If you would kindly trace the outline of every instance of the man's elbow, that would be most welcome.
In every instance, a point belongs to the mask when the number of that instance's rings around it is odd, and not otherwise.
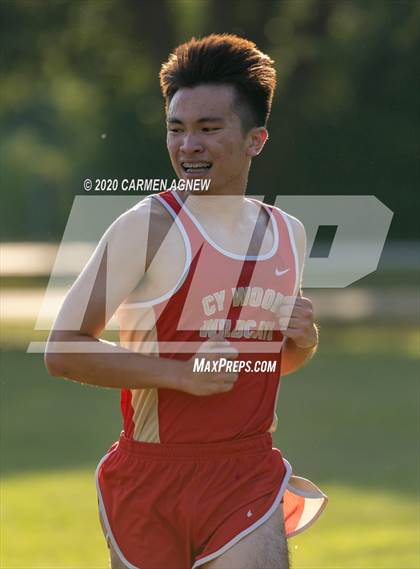
[[[291,355],[286,353],[282,361],[281,366],[281,376],[289,375],[301,369],[307,365],[316,353],[316,347],[304,352],[303,350],[299,357],[296,356],[296,354]]]
[[[284,365],[282,361],[280,376],[281,377],[289,375],[299,370],[305,364],[299,363],[301,364],[297,364],[293,362],[288,362]]]
[[[68,354],[57,350],[57,346],[60,346],[59,342],[65,342],[71,340],[66,333],[62,332],[52,331],[46,345],[46,348],[44,354],[44,363],[49,375],[56,377],[66,377],[66,369],[68,365]]]
[[[44,364],[49,374],[50,375],[56,377],[68,377],[69,368],[73,363],[71,357],[72,355],[74,359],[74,354],[71,354],[65,349],[68,343],[74,342],[77,338],[73,332],[57,330],[53,329],[50,333],[46,346],[44,354]],[[63,350],[60,350],[60,346],[62,346]]]
[[[48,345],[44,355],[44,364],[50,376],[57,377],[63,377],[65,374],[64,369],[63,354],[48,351]]]

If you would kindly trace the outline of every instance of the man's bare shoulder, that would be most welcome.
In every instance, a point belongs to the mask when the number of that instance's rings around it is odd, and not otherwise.
[[[140,201],[140,202],[120,215],[113,223],[110,227],[110,234],[114,237],[128,239],[135,238],[138,247],[141,244],[136,239],[143,238],[145,243],[150,232],[162,227],[169,229],[173,222],[173,218],[163,205],[156,199],[149,196]]]
[[[289,227],[295,243],[300,265],[302,271],[305,260],[306,254],[306,231],[304,225],[301,220],[292,215],[285,211],[275,206],[271,206],[276,210],[281,213]]]
[[[142,265],[146,271],[158,252],[164,253],[169,246],[173,254],[182,244],[182,238],[179,231],[172,231],[177,227],[171,214],[159,200],[152,196],[148,196],[129,210],[123,213],[116,221],[112,241],[116,246],[116,251],[121,251],[124,246],[127,250],[122,254],[126,256],[127,252],[135,256],[137,260],[142,259]]]
[[[174,220],[172,216],[169,212],[159,200],[155,198],[151,197],[148,198],[150,202],[150,206],[149,206],[151,225],[162,225],[168,228],[171,226]]]
[[[306,231],[304,225],[301,220],[297,218],[286,212],[283,212],[291,227],[296,241],[298,245],[305,245],[306,241]]]
[[[300,220],[286,211],[275,206],[270,206],[274,209],[281,213],[290,227],[298,249],[305,249],[306,245],[306,231],[304,225],[301,220]]]

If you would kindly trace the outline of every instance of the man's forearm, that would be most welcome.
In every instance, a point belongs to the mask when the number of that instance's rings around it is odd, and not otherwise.
[[[47,345],[45,356],[45,364],[50,374],[92,385],[113,388],[130,388],[134,389],[147,388],[158,388],[180,389],[183,363],[175,360],[136,353],[102,340],[91,337],[67,333],[69,334],[52,334]],[[60,351],[60,346],[64,342],[67,346],[74,345],[74,351]],[[84,351],[77,351],[77,342],[84,342]],[[86,343],[92,343],[92,351],[86,350]]]
[[[298,346],[292,338],[287,338],[283,350],[281,369],[281,375],[287,375],[303,367],[313,356],[316,352],[318,345],[318,338],[316,341],[315,345],[303,348]]]

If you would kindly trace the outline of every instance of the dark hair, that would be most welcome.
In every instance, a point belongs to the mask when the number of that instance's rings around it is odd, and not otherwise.
[[[162,66],[160,72],[160,84],[167,108],[173,96],[180,88],[197,86],[203,84],[221,84],[232,85],[235,89],[235,106],[241,118],[242,129],[245,133],[251,128],[257,126],[266,126],[271,107],[273,95],[276,84],[276,72],[273,66],[274,61],[268,56],[260,51],[253,42],[231,34],[212,34],[200,39],[193,38],[189,41],[178,46]]]

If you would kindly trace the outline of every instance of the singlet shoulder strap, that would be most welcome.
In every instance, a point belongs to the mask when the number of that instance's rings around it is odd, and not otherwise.
[[[189,242],[191,249],[192,255],[194,258],[195,253],[202,247],[204,239],[201,233],[190,218],[183,206],[183,202],[178,198],[172,190],[169,190],[152,196],[161,203],[173,217],[179,228],[185,235]]]
[[[269,207],[278,223],[280,238],[284,246],[282,249],[283,251],[287,250],[290,251],[290,261],[293,261],[295,272],[295,296],[298,292],[301,284],[303,265],[300,260],[295,236],[291,222],[288,214],[276,206],[269,205]]]
[[[179,216],[180,210],[171,190],[157,194],[153,194],[149,199],[159,202],[169,214],[173,221],[169,223],[158,224],[153,222],[149,223],[147,248],[146,271],[151,262],[167,236],[172,226],[173,222],[175,222],[182,237],[185,248],[187,262],[189,263],[191,259],[191,244],[188,233],[185,228]]]

